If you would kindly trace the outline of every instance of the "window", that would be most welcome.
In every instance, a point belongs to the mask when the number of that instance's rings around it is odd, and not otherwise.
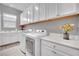
[[[3,27],[6,28],[16,28],[16,15],[9,14],[5,13],[3,13]]]

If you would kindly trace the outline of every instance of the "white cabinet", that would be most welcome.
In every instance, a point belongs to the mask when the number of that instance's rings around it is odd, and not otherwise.
[[[42,4],[41,2],[40,7],[40,20],[46,20],[57,16],[57,3],[49,3],[43,4],[45,3]]]
[[[34,21],[33,18],[33,6],[32,6],[30,7],[29,7],[27,12],[28,14],[28,23],[32,23]]]
[[[68,55],[56,49],[55,48],[55,44],[52,43],[52,45],[50,42],[44,41],[42,39],[41,44],[41,56],[66,56]]]
[[[59,15],[69,14],[77,12],[77,4],[75,3],[58,3],[60,4],[56,4],[58,5],[57,8],[58,12],[57,10],[58,14]]]
[[[0,12],[0,32],[1,30],[1,10]]]
[[[0,46],[2,43],[2,37],[0,33]]]
[[[21,51],[26,52],[26,38],[24,34],[22,33],[21,32],[20,44],[20,49]]]
[[[35,4],[32,6],[28,8],[28,16],[29,24],[30,22],[34,22],[50,19],[48,18],[52,18],[56,16],[57,16],[57,3],[45,3],[47,4],[43,3],[39,3],[41,4]]]
[[[49,19],[57,16],[57,3],[48,3],[47,2],[45,11],[46,13],[46,18]]]
[[[20,19],[21,17],[21,22],[19,23],[24,24],[28,24],[28,10],[26,9],[22,12],[24,13],[21,13]]]
[[[45,14],[45,10],[46,4],[44,3],[40,3],[40,12],[39,10],[40,17],[40,21],[47,19],[44,17],[46,17]]]
[[[40,21],[49,19],[54,17],[63,15],[70,14],[74,13],[79,12],[79,4],[77,3],[41,3],[37,4],[33,4],[32,6],[28,7],[28,9],[22,12],[24,12],[24,18],[25,16],[28,21],[28,23]]]
[[[12,33],[0,33],[0,45],[3,45],[16,42],[20,40],[22,36],[18,33],[16,32]]]
[[[79,56],[79,50],[78,49],[67,46],[60,44],[49,42],[50,41],[41,40],[41,55],[44,56]]]
[[[79,56],[79,50],[69,47],[61,45],[55,44],[55,49],[65,53],[66,54],[72,56]]]
[[[1,32],[0,35],[0,46],[3,45],[3,36]]]
[[[53,51],[47,46],[43,44],[41,46],[41,56],[53,56],[51,55],[55,56],[57,54],[55,52],[51,52]]]
[[[41,49],[41,56],[63,56],[64,54],[63,53],[53,49],[54,48],[51,48],[44,44],[42,44]]]
[[[35,4],[33,7],[33,11],[34,17],[33,15],[34,19],[34,22],[36,22],[40,20],[40,6],[39,8],[40,5],[39,4]]]
[[[26,19],[27,17],[28,23],[40,21],[45,20],[47,20],[54,17],[63,15],[67,14],[76,13],[74,12],[79,12],[79,4],[77,3],[40,3],[38,4],[34,4],[28,8],[28,9],[24,11],[25,15]],[[27,14],[27,15],[26,16],[26,14]]]

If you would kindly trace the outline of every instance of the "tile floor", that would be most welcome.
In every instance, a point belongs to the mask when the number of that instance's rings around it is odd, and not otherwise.
[[[20,49],[19,45],[14,45],[16,46],[11,45],[10,47],[6,46],[7,47],[2,47],[2,49],[0,51],[0,56],[24,56],[24,54],[20,51],[19,47]],[[0,46],[0,48],[1,48],[1,47]]]

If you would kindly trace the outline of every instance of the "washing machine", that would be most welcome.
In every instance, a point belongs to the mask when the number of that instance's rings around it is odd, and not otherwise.
[[[26,33],[23,34],[25,38],[24,41],[25,42],[21,42],[22,44],[21,50],[28,56],[40,56],[40,38],[48,35],[46,30],[36,30],[36,32]]]

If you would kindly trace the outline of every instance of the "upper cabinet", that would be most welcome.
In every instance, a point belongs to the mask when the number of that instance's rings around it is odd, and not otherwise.
[[[28,18],[28,23],[32,23],[34,21],[33,18],[33,6],[30,6],[28,9],[27,13],[28,15],[27,14]]]
[[[35,4],[33,7],[33,11],[34,13],[33,14],[34,22],[36,22],[40,20],[40,5],[39,4]]]
[[[21,21],[20,24],[28,24],[28,10],[26,8],[23,12],[23,14],[22,12],[20,16],[21,20],[19,21]]]
[[[74,13],[79,12],[79,4],[77,3],[36,3],[32,5],[27,8],[28,9],[24,11],[28,12],[25,14],[28,14],[24,16],[26,17],[28,23],[31,23],[41,21],[46,20],[59,16],[70,14]]]
[[[46,4],[44,3],[40,3],[40,8],[39,12],[40,16],[40,20],[38,21],[41,21],[46,19],[45,14],[45,10]]]
[[[1,9],[0,11],[0,32],[1,30]],[[0,6],[0,8],[1,8],[1,7]]]
[[[77,4],[75,3],[59,3],[57,7],[58,9],[57,13],[59,14],[57,15],[62,15],[69,14],[77,12],[78,8],[77,10]]]
[[[46,5],[45,14],[46,12],[46,19],[49,19],[57,16],[57,3],[48,3],[44,5]]]
[[[46,20],[50,18],[56,17],[57,15],[57,4],[55,3],[41,3],[35,6],[37,6],[36,9],[38,9],[34,11],[34,16],[35,14],[34,18],[34,20],[36,16],[38,21]]]

